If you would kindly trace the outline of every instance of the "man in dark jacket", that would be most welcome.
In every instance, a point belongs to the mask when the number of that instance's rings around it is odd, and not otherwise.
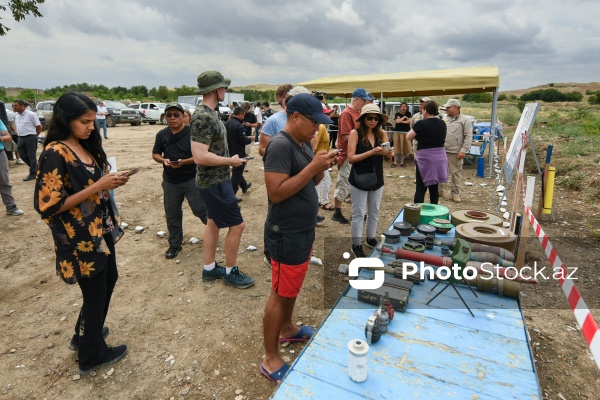
[[[246,158],[246,153],[245,146],[251,143],[253,137],[247,136],[243,122],[245,113],[244,108],[238,106],[233,109],[231,118],[225,123],[229,153],[231,155],[237,154],[241,158]],[[253,183],[246,181],[243,176],[245,165],[244,163],[238,167],[233,167],[232,169],[231,182],[234,194],[237,194],[238,188],[241,187],[243,193],[246,193]],[[238,202],[242,201],[242,198],[236,197]]]

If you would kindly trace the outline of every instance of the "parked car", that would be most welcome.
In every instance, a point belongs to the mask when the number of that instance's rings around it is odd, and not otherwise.
[[[46,128],[52,118],[53,114],[53,107],[56,101],[41,101],[43,102],[38,102],[34,111],[37,114],[43,129],[47,129]]]
[[[151,102],[137,104],[131,106],[138,110],[142,117],[142,122],[147,122],[152,125],[156,124],[158,122],[165,124],[167,123],[164,119],[164,113],[166,105],[165,103]]]
[[[189,103],[178,103],[180,104],[186,109],[190,111],[193,114],[196,108],[193,104]]]
[[[228,105],[222,102],[219,102],[218,106],[218,110],[219,116],[222,121],[226,121],[229,119],[230,109]]]
[[[109,114],[106,118],[107,124],[109,127],[113,127],[119,123],[129,123],[133,126],[137,126],[141,125],[141,115],[138,110],[127,106],[121,102],[113,101],[104,101],[104,104]]]

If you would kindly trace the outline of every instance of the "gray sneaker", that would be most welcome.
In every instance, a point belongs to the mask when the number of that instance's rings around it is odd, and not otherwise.
[[[254,279],[250,277],[245,275],[239,270],[237,266],[232,269],[231,274],[227,274],[223,277],[223,281],[225,285],[235,286],[240,289],[244,289],[250,287],[254,284]]]
[[[208,282],[212,281],[216,279],[222,279],[225,275],[226,273],[226,269],[215,262],[215,267],[210,271],[203,269],[202,276],[203,281]]]
[[[23,215],[24,213],[22,210],[18,209],[19,208],[15,205],[11,206],[13,207],[7,207],[6,209],[6,213],[7,215],[16,216]]]

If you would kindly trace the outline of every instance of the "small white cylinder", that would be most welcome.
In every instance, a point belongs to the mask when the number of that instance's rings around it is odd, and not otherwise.
[[[348,374],[351,380],[358,383],[363,382],[367,379],[367,365],[369,346],[365,341],[358,339],[353,339],[348,344],[349,353]]]

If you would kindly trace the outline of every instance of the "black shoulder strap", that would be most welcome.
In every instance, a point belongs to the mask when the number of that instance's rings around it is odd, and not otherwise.
[[[166,150],[169,147],[177,142],[181,139],[186,136],[188,136],[189,130],[189,128],[187,128],[187,132],[183,132],[183,131],[177,134],[172,134],[171,132],[169,139],[163,146],[163,155]],[[184,130],[186,129],[185,127]]]

